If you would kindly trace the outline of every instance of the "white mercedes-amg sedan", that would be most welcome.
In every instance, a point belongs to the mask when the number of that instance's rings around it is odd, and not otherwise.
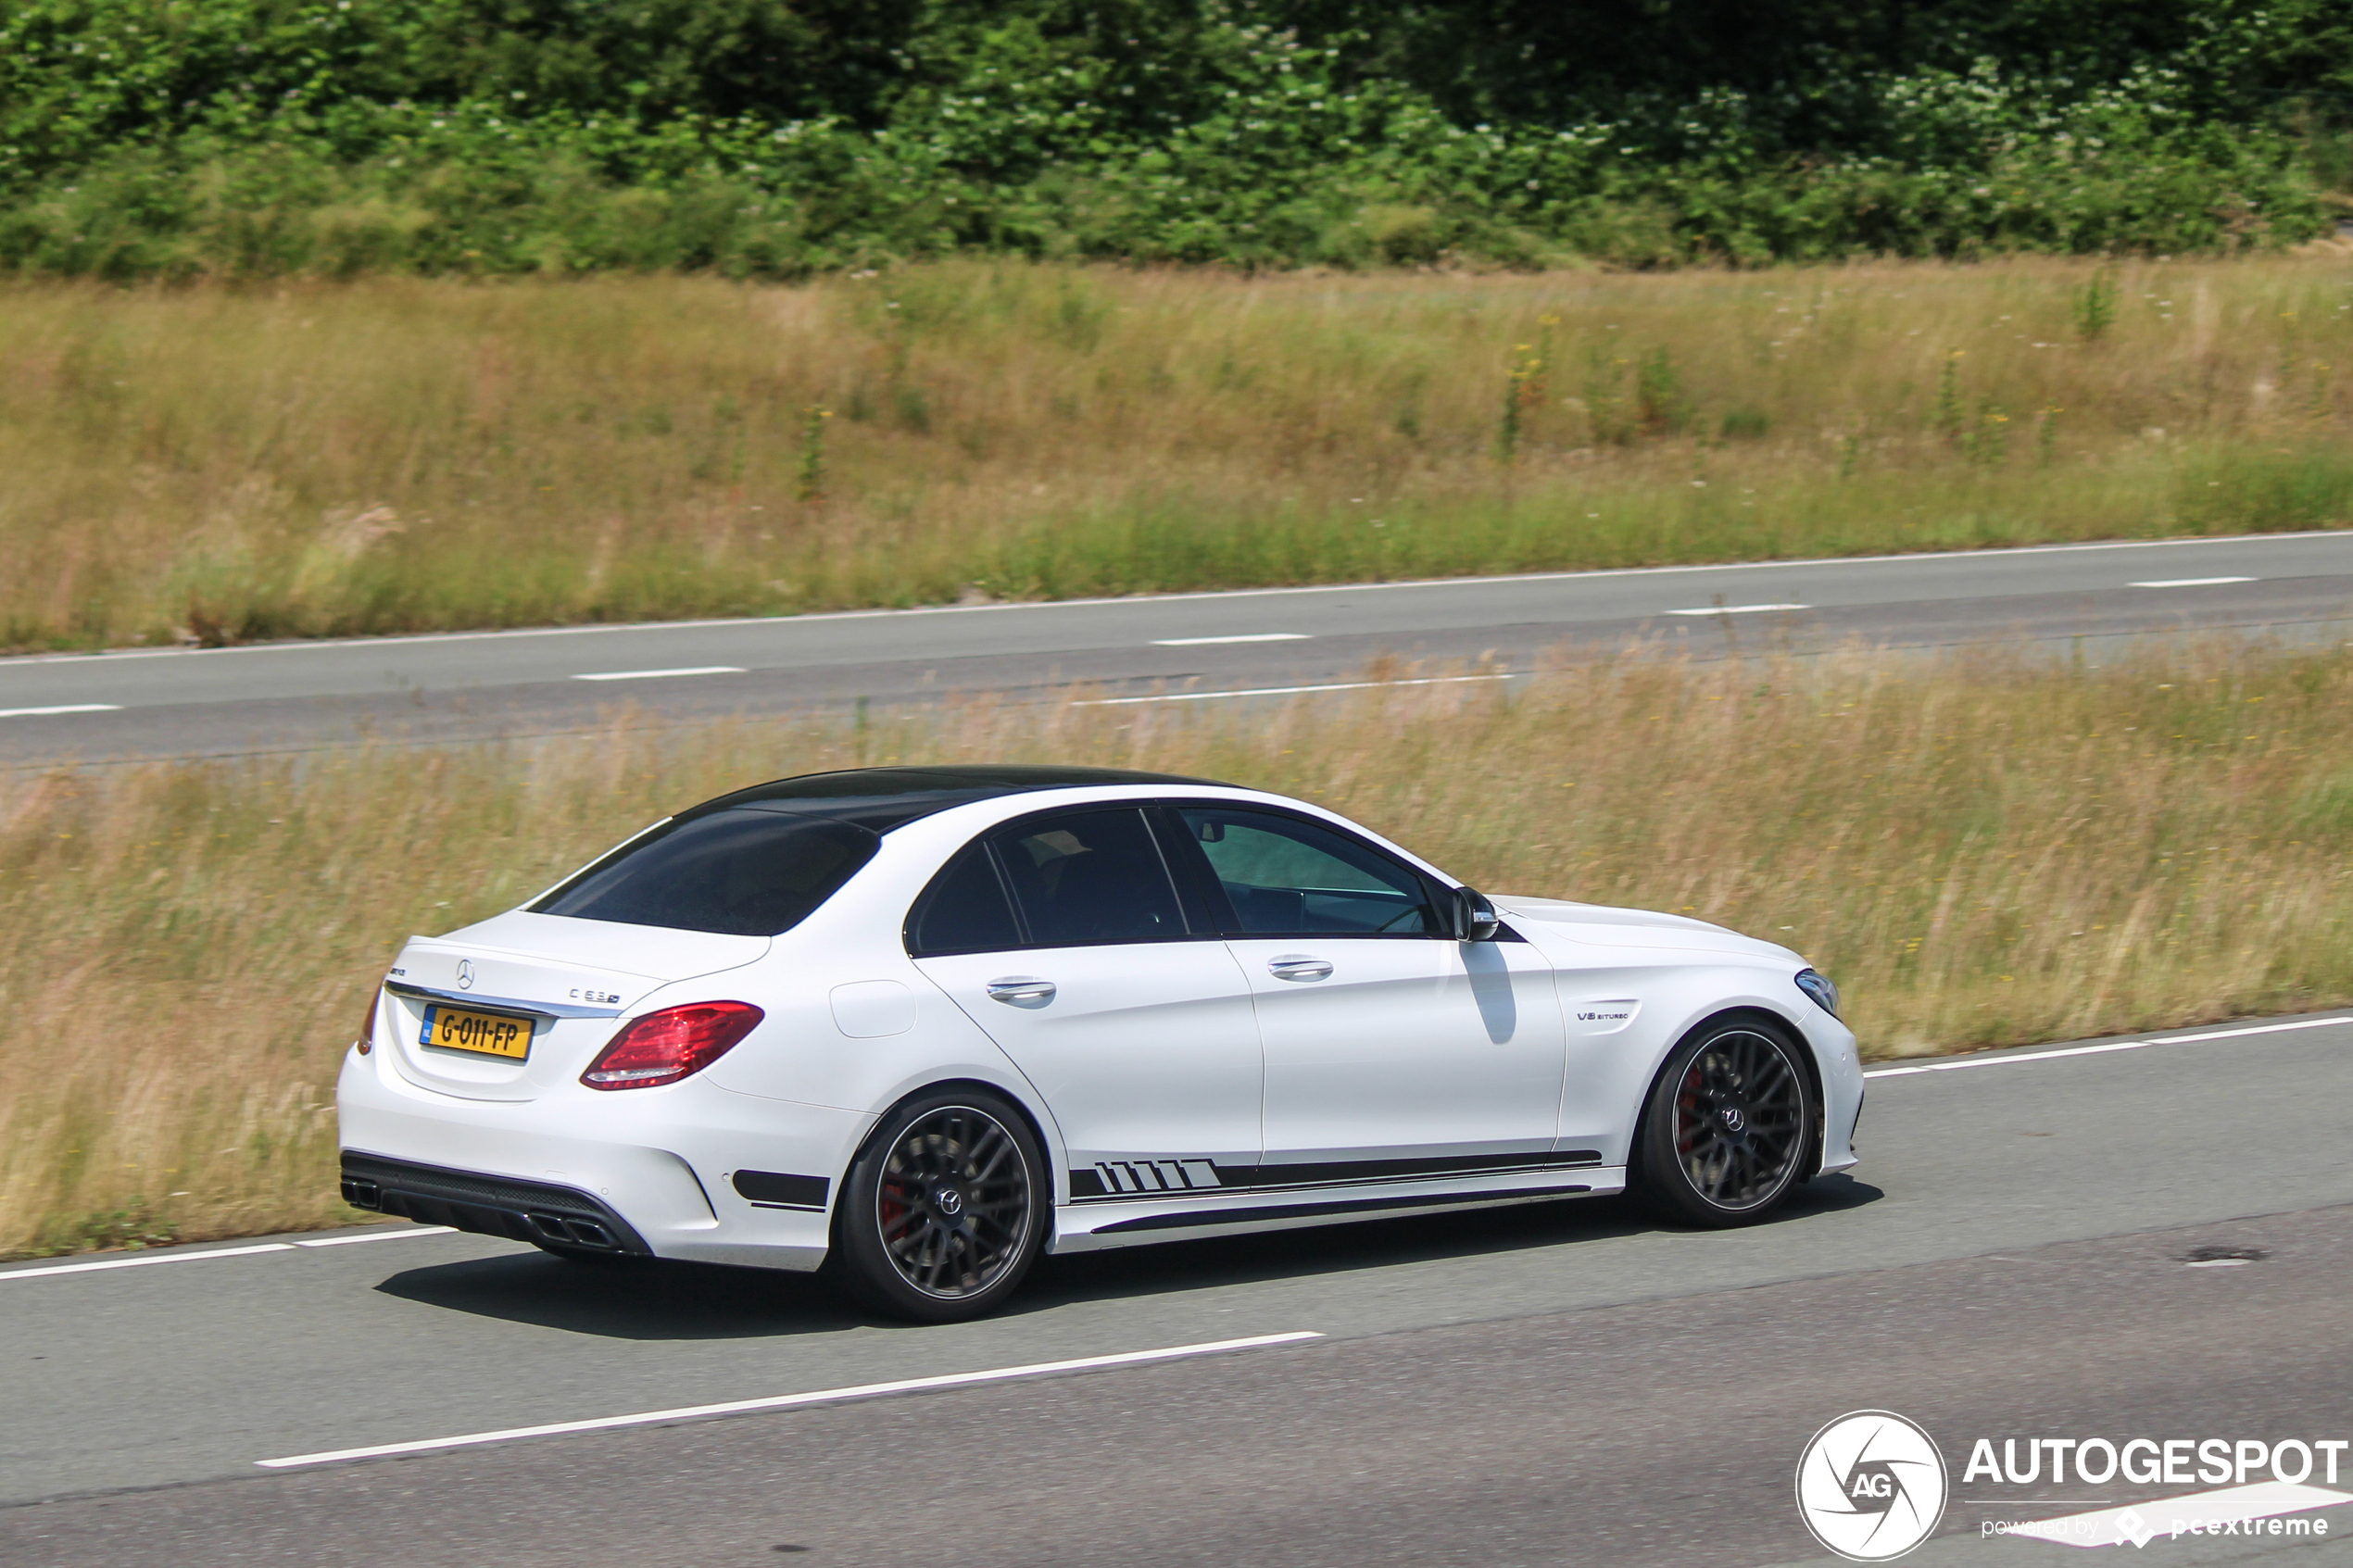
[[[1611,1193],[1631,1185],[1671,1218],[1716,1227],[1758,1221],[1807,1178],[1851,1166],[1863,1082],[1834,987],[1789,949],[1693,920],[1541,897],[1482,897],[1398,846],[1311,804],[1190,778],[1067,766],[861,768],[743,788],[657,823],[522,908],[439,937],[411,937],[390,970],[339,1077],[343,1195],[357,1207],[525,1241],[564,1257],[680,1259],[826,1273],[876,1309],[918,1321],[968,1318],[1003,1302],[1039,1254]]]

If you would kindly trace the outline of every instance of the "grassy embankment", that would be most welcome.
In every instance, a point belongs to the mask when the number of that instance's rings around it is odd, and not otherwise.
[[[1669,275],[1240,277],[959,263],[782,288],[665,278],[495,286],[398,280],[250,290],[15,286],[0,292],[0,646],[19,648],[744,613],[995,596],[1029,596],[2304,527],[2352,516],[2353,292],[2337,259],[1869,268]]]
[[[1086,760],[1214,775],[1319,798],[1414,845],[1481,886],[1690,911],[1793,945],[1845,985],[1853,1022],[1875,1056],[2051,1038],[2347,1002],[2353,985],[2353,655],[2277,657],[2220,644],[2108,669],[2070,671],[2003,659],[1592,666],[1504,700],[1489,687],[1417,688],[1247,715],[1192,708],[964,709],[865,728],[814,722],[640,733],[498,746],[20,775],[0,797],[0,1255],[333,1223],[332,1079],[369,990],[404,933],[447,930],[509,906],[644,822],[700,797],[762,777],[858,762],[965,758]]]

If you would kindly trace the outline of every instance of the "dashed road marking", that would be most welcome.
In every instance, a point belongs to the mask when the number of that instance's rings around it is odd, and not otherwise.
[[[1312,640],[1311,634],[1291,633],[1259,633],[1153,639],[1151,646],[1172,646],[1260,643],[1293,640]]]
[[[667,669],[598,672],[575,674],[573,678],[576,680],[597,682],[650,679],[748,672],[743,667],[708,666]]]
[[[1165,702],[1196,701],[1257,696],[1511,680],[1516,677],[1509,673],[1340,683],[1204,692],[1193,692],[1114,698],[1085,699],[1075,706],[1114,706]]]

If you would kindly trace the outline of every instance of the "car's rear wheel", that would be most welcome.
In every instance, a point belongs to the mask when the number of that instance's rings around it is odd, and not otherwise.
[[[1051,1211],[1046,1163],[1025,1119],[1004,1098],[985,1090],[957,1087],[913,1096],[885,1117],[844,1177],[830,1271],[847,1289],[878,1310],[920,1322],[947,1322],[975,1317],[991,1311],[1014,1290],[1043,1246]]]
[[[1638,1191],[1667,1217],[1708,1226],[1728,1227],[1755,1223],[1769,1214],[1807,1173],[1816,1114],[1812,1086],[1798,1056],[1800,1048],[1781,1029],[1756,1020],[1733,1019],[1705,1025],[1684,1040],[1668,1058],[1650,1094],[1638,1140],[1635,1178]]]

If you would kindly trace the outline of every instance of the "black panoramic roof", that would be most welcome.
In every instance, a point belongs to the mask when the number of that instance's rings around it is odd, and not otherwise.
[[[956,805],[1010,795],[1073,786],[1154,784],[1224,787],[1215,781],[1169,774],[1095,767],[1010,764],[869,767],[803,775],[755,785],[711,799],[677,814],[680,822],[723,810],[749,809],[847,821],[880,833]]]

